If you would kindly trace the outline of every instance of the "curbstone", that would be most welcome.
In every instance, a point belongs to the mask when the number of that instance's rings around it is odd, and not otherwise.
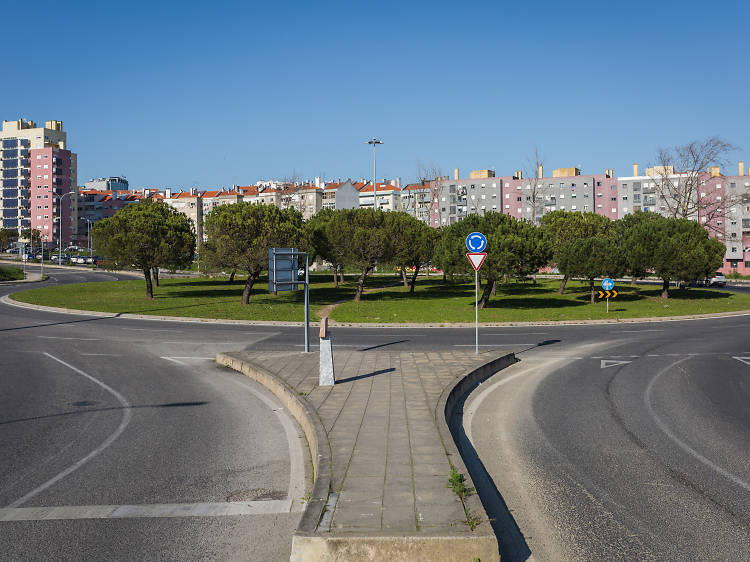
[[[445,387],[439,398],[434,411],[435,420],[444,446],[449,453],[452,466],[465,477],[467,485],[476,489],[475,485],[458,449],[449,426],[457,402],[478,385],[503,369],[517,362],[516,358],[514,353],[503,352],[502,354],[488,354],[489,361],[472,370],[457,377],[452,383]],[[478,491],[466,498],[464,504],[471,514],[482,514],[482,520],[476,530],[489,534],[496,538],[478,493]]]
[[[168,316],[93,311],[38,305],[15,300],[11,294],[0,297],[0,301],[9,305],[50,312],[90,316],[177,322],[228,324],[234,325],[303,327],[305,322],[289,321],[261,321]],[[612,320],[589,320],[510,322],[480,322],[479,327],[520,327],[594,325],[607,324],[675,322],[681,321],[726,318],[750,315],[750,309],[743,310],[693,315],[632,318]],[[475,324],[471,323],[340,323],[329,319],[329,325],[333,327],[410,329],[421,328],[473,328]]]

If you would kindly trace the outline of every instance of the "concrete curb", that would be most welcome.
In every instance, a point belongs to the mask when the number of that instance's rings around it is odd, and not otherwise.
[[[497,539],[480,499],[476,493],[466,498],[464,504],[471,514],[479,518],[479,524],[472,532],[452,535],[441,532],[421,532],[417,535],[411,532],[341,534],[316,532],[327,502],[331,483],[331,448],[323,425],[317,413],[307,400],[299,397],[291,386],[265,369],[246,360],[237,359],[223,353],[216,356],[217,363],[236,370],[262,384],[277,396],[302,427],[310,446],[315,472],[312,497],[306,507],[292,541],[291,561],[378,560],[413,560],[418,561],[479,559],[488,561],[499,560]],[[469,486],[474,485],[453,438],[448,424],[456,402],[477,384],[487,379],[502,369],[516,362],[514,353],[487,353],[487,362],[459,375],[443,389],[433,414],[440,438],[454,468],[464,475]]]
[[[303,327],[305,322],[281,321],[264,321],[165,316],[124,313],[115,313],[70,309],[25,303],[11,298],[12,294],[0,297],[0,302],[10,305],[50,312],[90,316],[176,322],[226,324],[256,326],[278,326]],[[479,323],[480,327],[517,327],[595,325],[651,323],[738,317],[750,315],[750,310],[740,310],[720,313],[712,313],[693,315],[619,319],[613,320],[544,321],[526,322],[485,322]],[[334,327],[371,328],[401,328],[405,329],[424,328],[473,328],[475,323],[346,323],[329,320],[329,326]]]
[[[20,284],[36,283],[44,280],[43,276],[39,274],[29,274],[26,279],[14,280],[0,281],[0,286],[4,286]]]
[[[310,498],[307,502],[301,519],[296,533],[313,534],[316,530],[329,496],[331,482],[332,456],[330,444],[323,424],[314,408],[305,400],[299,397],[292,387],[282,380],[259,366],[219,353],[216,358],[217,363],[235,370],[258,382],[272,392],[292,415],[301,427],[307,439],[313,466],[313,488]],[[294,541],[292,551],[294,553]]]
[[[498,372],[517,362],[516,358],[514,353],[503,352],[499,356],[496,352],[488,355],[489,361],[474,369],[457,377],[453,382],[444,389],[439,398],[434,413],[437,426],[444,446],[449,453],[453,467],[465,477],[467,485],[476,489],[451,432],[449,423],[453,415],[456,404],[462,397],[478,385],[491,377]],[[495,553],[498,549],[496,537],[491,527],[488,517],[477,492],[465,498],[464,504],[471,514],[480,515],[482,521],[477,529],[484,534],[490,534],[495,544]]]

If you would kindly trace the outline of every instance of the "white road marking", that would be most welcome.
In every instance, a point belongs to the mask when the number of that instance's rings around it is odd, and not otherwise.
[[[123,327],[122,330],[129,331],[145,331],[166,332],[177,332],[178,330],[167,329],[145,328],[133,328]]]
[[[490,395],[495,389],[508,383],[531,372],[538,371],[539,367],[536,363],[527,368],[492,384],[486,388],[482,389],[481,394],[473,401],[468,409],[464,411],[463,422],[465,431],[470,442],[474,443],[472,432],[472,421],[474,413],[478,410],[484,399]]]
[[[195,345],[230,345],[235,346],[244,342],[241,340],[239,341],[235,341],[229,342],[225,341],[221,342],[199,341],[170,341],[160,342],[163,344],[175,345],[176,344],[197,346]]]
[[[163,356],[159,357],[182,366],[188,367],[189,365],[173,357]]]
[[[230,376],[230,379],[253,394],[274,412],[284,429],[288,443],[290,459],[290,468],[289,485],[287,497],[287,501],[298,502],[305,495],[305,467],[302,449],[296,425],[289,414],[282,408],[277,408],[277,404],[271,399],[258,390],[247,384],[244,380]]]
[[[128,425],[132,416],[130,404],[124,396],[114,389],[92,376],[62,360],[46,352],[45,351],[44,355],[57,362],[67,367],[78,374],[93,382],[107,391],[114,396],[123,407],[123,415],[120,423],[116,430],[105,439],[100,445],[78,461],[12,503],[8,505],[8,508],[17,508],[32,498],[61,480],[82,466],[87,462],[96,456],[108,447],[115,441]]]
[[[537,343],[510,343],[508,344],[479,344],[479,347],[492,347],[513,346],[537,346]],[[475,347],[475,344],[454,344],[453,347]]]
[[[627,360],[601,360],[600,367],[600,369],[604,369],[609,367],[614,366],[631,363],[633,361]]]
[[[38,335],[37,338],[46,339],[70,340],[83,341],[103,341],[99,338],[86,338],[68,337],[50,336],[46,336]]]
[[[750,365],[750,357],[745,357],[733,356],[732,358],[737,360],[748,365]]]
[[[205,517],[288,513],[302,510],[301,504],[290,499],[261,501],[169,504],[135,505],[55,506],[51,507],[0,508],[0,521],[33,521],[83,519],[140,518],[159,517]]]
[[[521,332],[520,334],[508,332],[494,332],[496,333],[488,332],[482,332],[482,336],[543,336],[549,334],[549,332]]]
[[[673,433],[657,414],[653,408],[651,399],[655,382],[668,371],[677,365],[689,359],[689,357],[685,357],[672,363],[657,373],[649,383],[644,394],[644,402],[650,415],[660,429],[676,444],[686,452],[702,463],[746,490],[750,492],[750,483],[745,481],[716,464],[693,449]]]

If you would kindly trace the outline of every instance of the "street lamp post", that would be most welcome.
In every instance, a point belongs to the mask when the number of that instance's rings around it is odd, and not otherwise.
[[[57,199],[58,205],[58,217],[54,220],[59,222],[59,230],[58,235],[59,241],[58,266],[61,266],[62,254],[62,199],[66,196],[75,194],[71,191],[60,195],[55,194],[53,189],[51,193],[53,198]]]
[[[366,143],[373,146],[373,191],[374,205],[374,209],[377,210],[376,179],[376,145],[383,144],[383,141],[377,139],[374,137]]]
[[[81,220],[85,220],[87,223],[87,241],[89,253],[89,257],[92,258],[92,248],[90,232],[92,222],[90,218],[82,217],[78,219]]]

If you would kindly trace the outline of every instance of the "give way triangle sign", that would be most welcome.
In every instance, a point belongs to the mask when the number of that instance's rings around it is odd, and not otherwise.
[[[472,267],[477,271],[480,269],[488,253],[482,252],[476,253],[467,253],[466,255],[471,263]]]

